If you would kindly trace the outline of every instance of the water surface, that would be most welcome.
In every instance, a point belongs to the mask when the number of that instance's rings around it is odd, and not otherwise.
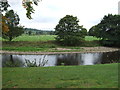
[[[2,55],[2,66],[5,67],[9,66],[9,63],[8,63],[10,60],[10,63],[18,67],[26,67],[25,60],[30,60],[31,62],[35,60],[36,60],[36,61],[38,65],[41,59],[41,63],[44,60],[48,60],[48,62],[44,65],[45,67],[50,66],[68,65],[89,65],[100,64],[111,63],[118,62],[119,59],[120,61],[120,51],[116,51],[116,52],[96,53],[84,53],[68,54],[63,54],[47,55],[8,55],[6,54]]]

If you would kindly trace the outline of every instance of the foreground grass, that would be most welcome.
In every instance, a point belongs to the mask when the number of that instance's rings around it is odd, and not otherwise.
[[[3,88],[118,88],[118,64],[100,64],[102,65],[82,66],[66,66],[48,67],[42,67],[24,68],[3,68],[3,85],[2,83]]]

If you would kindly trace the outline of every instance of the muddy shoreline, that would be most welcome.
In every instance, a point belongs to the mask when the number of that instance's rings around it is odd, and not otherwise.
[[[120,51],[120,48],[116,48],[106,47],[81,47],[82,49],[82,51],[76,51],[74,52],[69,50],[69,51],[64,52],[60,51],[60,53],[58,50],[58,53],[56,49],[56,52],[46,52],[36,51],[32,52],[34,51],[30,52],[26,52],[28,51],[24,52],[12,51],[10,51],[0,50],[0,53],[3,54],[9,54],[22,55],[36,55],[49,54],[60,54],[73,53],[91,53],[104,52],[109,52]],[[61,49],[62,51],[62,48]],[[72,50],[72,49],[71,48],[71,50]]]

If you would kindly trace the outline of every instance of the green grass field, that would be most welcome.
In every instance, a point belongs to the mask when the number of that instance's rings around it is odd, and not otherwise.
[[[37,51],[52,52],[61,52],[61,50],[57,50],[56,48],[63,48],[72,49],[70,50],[62,50],[62,52],[66,52],[81,51],[82,50],[81,47],[93,47],[100,46],[99,42],[97,41],[98,42],[94,41],[87,41],[83,42],[80,46],[62,46],[52,41],[43,42],[39,41],[35,42],[25,41],[18,41],[8,42],[4,41],[2,44],[2,49],[1,47],[2,50],[15,51]]]
[[[23,35],[18,37],[14,39],[12,40],[14,41],[10,42],[5,40],[4,39],[2,45],[3,45],[1,49],[3,50],[16,51],[43,51],[48,52],[46,51],[55,52],[61,52],[60,50],[56,50],[56,48],[62,48],[77,49],[75,50],[65,50],[64,52],[67,51],[67,52],[72,51],[70,52],[77,51],[81,51],[80,47],[93,47],[100,46],[98,39],[94,37],[90,36],[86,36],[85,39],[87,41],[82,41],[84,42],[79,45],[81,46],[70,46],[72,47],[68,46],[62,46],[55,42],[55,39],[56,35],[39,35],[39,36],[37,35],[33,36]],[[63,52],[63,50],[61,51]],[[94,41],[95,40],[97,41]]]
[[[55,40],[56,35],[30,35],[32,36],[27,35],[24,35],[17,37],[11,41],[46,41]],[[2,40],[4,41],[8,41],[4,39]],[[3,38],[0,38],[1,41],[2,39]]]
[[[23,35],[18,37],[12,40],[15,41],[48,41],[55,40],[56,35],[30,35],[32,36],[27,35]],[[86,36],[85,39],[87,41],[100,40],[98,38],[91,36]],[[8,41],[4,39],[2,40],[4,41]],[[0,38],[1,41],[2,39],[3,38]]]
[[[101,39],[91,36],[86,36],[85,39],[86,41],[90,41],[99,40]]]
[[[118,88],[118,64],[113,63],[115,64],[101,64],[97,65],[79,66],[65,66],[47,67],[40,67],[22,68],[3,68],[3,79],[2,84],[3,88]]]

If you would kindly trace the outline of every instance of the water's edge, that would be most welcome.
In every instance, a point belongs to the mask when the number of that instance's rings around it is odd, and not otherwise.
[[[113,52],[102,52],[86,53],[63,53],[55,54],[51,53],[53,54],[37,55],[38,54],[34,55],[29,55],[28,53],[28,55],[8,54],[9,53],[5,54],[2,54],[2,63],[5,67],[5,62],[8,66],[9,65],[8,61],[9,62],[12,64],[20,66],[19,65],[19,64],[21,65],[25,63],[27,61],[25,60],[30,60],[31,62],[35,60],[36,60],[36,63],[39,64],[39,61],[48,60],[48,62],[44,65],[47,66],[51,66],[66,65],[88,65],[101,64],[110,63],[114,63],[118,62],[119,59],[120,61],[120,51],[117,51]],[[46,56],[45,58],[43,57]]]
[[[98,53],[111,52],[120,51],[120,49],[114,49],[114,50],[100,51],[86,51],[72,52],[42,52],[38,51],[34,52],[25,52],[11,51],[4,51],[0,50],[0,54],[8,54],[21,55],[44,55],[48,54],[46,55],[52,54],[50,55],[54,54],[52,55],[57,54],[69,54],[82,53]]]

